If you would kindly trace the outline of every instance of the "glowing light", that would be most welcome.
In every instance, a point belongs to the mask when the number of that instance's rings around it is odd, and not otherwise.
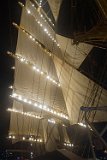
[[[48,79],[50,79],[50,76],[45,77]]]
[[[40,142],[42,142],[42,139],[40,139]]]
[[[77,124],[85,128],[87,127],[85,124],[80,122],[80,123]]]
[[[25,140],[25,137],[21,138],[24,140]]]
[[[25,60],[22,58],[19,60],[22,62]]]
[[[40,24],[41,27],[44,25]]]
[[[39,68],[38,70],[37,68],[37,72],[40,72]]]
[[[27,102],[27,99],[22,100],[25,102]]]
[[[13,89],[13,86],[9,86],[10,89]]]
[[[44,31],[47,32],[47,29],[45,27]]]
[[[38,106],[37,103],[33,103],[35,104],[33,105],[37,107]]]
[[[69,143],[65,142],[64,145],[65,146],[69,147],[73,147],[71,143]]]
[[[33,37],[30,35],[29,37],[32,39]]]
[[[27,10],[27,13],[30,14],[32,12],[29,10]]]
[[[36,70],[36,68],[37,67],[33,66],[33,69]]]
[[[10,68],[14,70],[15,70],[15,66],[14,66],[12,67]]]
[[[9,137],[10,138],[12,138],[11,134]]]
[[[43,74],[42,70],[41,73],[42,74]]]

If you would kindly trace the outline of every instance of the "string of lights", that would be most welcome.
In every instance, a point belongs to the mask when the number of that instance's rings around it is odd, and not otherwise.
[[[49,33],[48,29],[45,27],[44,26],[42,22],[41,23],[40,19],[35,18],[36,17],[32,14],[31,10],[25,7],[24,6],[25,5],[23,5],[19,3],[21,7],[23,7],[25,8],[26,12],[31,16],[33,17],[37,23],[41,28],[41,29],[45,30],[44,31],[48,36],[57,46],[57,47],[61,48],[60,47],[56,40],[51,34],[52,33]],[[42,19],[43,19],[43,15],[41,14],[39,14]],[[33,4],[32,5],[33,7]]]
[[[14,135],[9,135],[8,138],[11,139],[18,140],[16,139],[20,140],[19,139],[23,141],[36,142],[42,143],[44,141],[40,138],[37,138],[33,136],[17,136],[17,137]]]
[[[42,6],[41,7],[42,4],[42,0],[40,0],[39,5],[41,8]]]
[[[49,113],[55,116],[68,120],[68,118],[67,114],[62,113],[62,111],[60,111],[60,112],[53,108],[54,109],[49,108],[47,105],[43,105],[39,103],[34,101],[35,100],[28,99],[25,97],[21,95],[14,93],[11,95],[10,95],[12,98],[21,102],[28,104],[37,108],[40,109],[44,110],[44,111]]]
[[[7,54],[20,61],[20,62],[30,66],[34,72],[35,71],[37,73],[41,74],[43,76],[51,82],[59,87],[60,87],[60,83],[55,80],[49,75],[48,74],[47,72],[43,72],[36,64],[33,63],[35,62],[30,61],[24,57],[20,54],[16,53],[17,54],[13,54],[13,53],[8,51]]]
[[[73,147],[74,145],[70,143],[65,142],[64,145],[65,146],[69,147]]]
[[[40,6],[38,2],[35,0],[33,0],[36,4],[38,7],[38,9],[37,9],[39,13],[39,14],[43,14],[44,15],[44,19],[45,23],[47,19],[49,23],[54,27],[55,26],[51,19],[49,18],[42,8],[42,6]],[[35,7],[34,5],[32,6]],[[36,9],[37,8],[35,8],[35,9]]]
[[[7,111],[20,114],[24,116],[30,117],[38,119],[43,119],[43,117],[36,115],[32,114],[32,113],[20,111],[16,109],[8,108]],[[56,124],[56,121],[53,119],[48,119],[48,122],[54,124]]]
[[[20,114],[25,116],[34,118],[39,119],[41,119],[44,118],[37,115],[32,114],[32,113],[20,111],[15,109],[8,108],[7,111]]]
[[[77,124],[85,128],[87,127],[86,124],[85,124],[81,122]]]
[[[42,22],[39,21],[41,20],[36,19],[34,15],[33,15],[29,9],[26,9],[27,13],[33,17],[38,24],[44,31],[48,36],[57,46],[57,47],[61,48],[60,47],[56,40],[51,34],[52,33],[49,33],[48,29],[43,26]],[[43,17],[42,13],[40,16],[41,17]]]

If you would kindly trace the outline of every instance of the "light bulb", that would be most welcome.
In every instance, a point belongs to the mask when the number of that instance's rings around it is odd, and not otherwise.
[[[24,140],[25,140],[25,137],[21,138]]]
[[[14,70],[15,70],[15,66],[14,66],[12,67],[10,68]]]
[[[56,111],[52,112],[55,114],[56,114]]]
[[[14,139],[15,139],[15,136],[11,137]]]
[[[38,70],[37,68],[37,72],[40,72],[39,68]]]
[[[41,73],[42,74],[43,74],[42,70]]]
[[[9,86],[10,89],[14,89],[13,88],[12,84],[11,86]]]
[[[33,67],[34,71],[36,68],[34,65]]]
[[[44,25],[40,24],[41,27]]]
[[[27,99],[22,100],[25,102],[27,102]]]
[[[29,10],[27,10],[27,13],[30,14],[32,12]]]
[[[15,97],[18,95],[15,93],[13,93],[12,96]]]
[[[47,32],[47,29],[45,27],[44,31]]]
[[[48,77],[47,75],[47,79],[50,79],[49,75]]]
[[[19,60],[22,62],[25,60],[22,58]]]
[[[37,107],[38,106],[37,103],[33,103],[35,104],[33,105]]]
[[[29,37],[32,39],[33,37],[30,35]]]

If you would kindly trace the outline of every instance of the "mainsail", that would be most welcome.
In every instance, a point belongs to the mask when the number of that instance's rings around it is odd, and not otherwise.
[[[106,97],[107,95],[107,91],[97,84],[83,75],[83,74],[78,71],[78,69],[81,64],[87,56],[93,47],[92,45],[81,43],[78,45],[73,45],[70,39],[56,34],[52,26],[53,24],[51,20],[46,18],[42,11],[42,8],[37,6],[37,2],[33,1],[27,0],[25,7],[21,2],[22,12],[21,21],[19,27],[14,21],[13,25],[18,29],[18,37],[16,50],[15,54],[8,52],[11,56],[15,58],[15,72],[13,90],[11,97],[13,100],[13,107],[8,109],[11,113],[10,127],[9,134],[9,138],[12,138],[13,142],[21,141],[25,141],[36,144],[45,145],[45,150],[50,151],[54,150],[59,146],[57,145],[72,147],[72,142],[69,140],[66,129],[66,125],[73,124],[80,122],[82,121],[84,123],[83,115],[80,111],[80,106],[91,106],[95,107],[107,105]],[[99,110],[96,114],[90,113],[88,119],[96,121],[102,121],[107,120],[106,112],[103,113],[103,117]],[[58,12],[53,11],[54,15],[57,17],[56,13]],[[52,10],[51,2],[52,1],[49,1]],[[57,8],[59,7],[59,2]]]

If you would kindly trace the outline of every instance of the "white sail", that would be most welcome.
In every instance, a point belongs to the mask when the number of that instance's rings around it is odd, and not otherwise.
[[[13,95],[11,96],[13,100],[13,106],[11,110],[10,108],[11,114],[10,129],[9,134],[13,139],[14,142],[24,140],[31,142],[43,142],[45,145],[47,151],[51,151],[57,148],[58,142],[65,143],[71,147],[66,131],[65,124],[73,124],[77,123],[81,105],[90,106],[93,99],[95,99],[93,106],[100,106],[107,105],[106,97],[107,95],[107,91],[103,89],[92,81],[90,80],[77,70],[86,57],[89,53],[93,46],[86,44],[81,43],[77,46],[73,45],[72,44],[71,40],[57,35],[56,36],[55,32],[45,20],[44,17],[40,11],[41,9],[37,9],[31,1],[27,0],[25,5],[22,10],[21,22],[19,26],[14,24],[18,30],[18,37],[16,50],[15,57],[15,71],[13,91]],[[107,120],[106,113],[97,112],[94,121],[102,121]],[[95,85],[100,88],[99,89],[95,98],[92,93],[94,84]],[[60,141],[61,134],[59,130],[58,124],[60,124],[62,129],[63,139],[64,140]],[[90,121],[93,117],[93,114],[90,115]],[[91,103],[88,102],[91,96]],[[51,6],[51,10],[55,8]],[[99,98],[100,93],[101,93],[101,97]]]
[[[64,142],[70,142],[66,133],[65,127],[63,127],[63,119],[68,121],[67,112],[66,106],[62,91],[57,74],[53,59],[55,52],[61,58],[61,53],[59,48],[56,42],[56,37],[55,33],[51,28],[47,22],[45,22],[41,15],[38,11],[29,0],[28,0],[25,7],[23,7],[20,25],[14,24],[18,30],[18,37],[16,50],[15,57],[15,70],[13,90],[13,95],[10,96],[13,98],[13,105],[12,109],[8,109],[11,113],[10,130],[9,134],[12,138],[14,135],[13,142],[19,141],[23,141],[21,140],[32,142],[43,142],[46,146],[46,150],[49,151],[53,150],[58,147],[56,141],[60,141],[60,137],[57,123],[61,123],[64,136]],[[47,53],[46,49],[53,53],[51,54]],[[54,38],[54,42],[51,37],[50,39],[48,34]],[[40,46],[45,45],[43,47]]]

